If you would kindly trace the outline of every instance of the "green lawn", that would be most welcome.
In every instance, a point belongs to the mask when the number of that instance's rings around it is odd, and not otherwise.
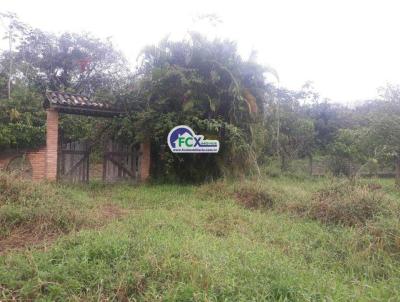
[[[91,221],[77,230],[70,229],[50,246],[7,251],[0,256],[0,301],[8,298],[48,300],[143,301],[400,301],[400,266],[399,249],[386,249],[375,240],[374,234],[366,231],[366,226],[346,226],[327,224],[287,209],[293,206],[309,203],[317,191],[329,185],[333,180],[323,179],[298,180],[287,178],[272,178],[257,182],[242,182],[221,183],[199,186],[160,185],[134,186],[123,185],[54,186],[63,199]],[[246,208],[237,201],[233,192],[241,185],[257,187],[267,191],[274,201],[273,207]],[[381,184],[386,198],[396,204],[400,196],[393,188],[393,180],[362,180]],[[101,210],[110,208],[119,213],[102,215]],[[382,214],[368,221],[381,221],[387,218]],[[398,223],[398,217],[392,215],[390,227]]]

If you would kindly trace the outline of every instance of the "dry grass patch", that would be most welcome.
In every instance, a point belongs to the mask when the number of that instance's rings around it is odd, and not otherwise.
[[[0,240],[0,254],[10,250],[22,249],[28,247],[42,247],[46,246],[51,243],[60,236],[60,232],[53,232],[43,231],[37,228],[33,229],[28,229],[25,227],[21,227],[19,228],[13,229],[9,235]]]
[[[226,199],[231,199],[233,196],[232,191],[229,186],[225,181],[214,181],[216,182],[212,182],[204,184],[198,187],[197,192],[197,194],[201,199],[212,200],[220,201]]]
[[[18,178],[16,176],[7,174],[0,174],[0,253],[12,248],[20,248],[39,243],[48,240],[52,240],[61,234],[64,234],[82,227],[88,221],[82,209],[76,209],[51,184],[43,183],[36,183]]]
[[[118,205],[111,203],[107,203],[98,207],[95,212],[93,216],[94,216],[98,226],[102,226],[107,223],[113,220],[117,220],[122,218],[128,214],[129,212],[128,210],[123,208]]]
[[[245,207],[251,209],[270,209],[274,207],[277,196],[275,192],[271,190],[259,183],[255,182],[248,182],[250,183],[245,183],[238,186],[235,190],[235,196],[238,202]]]
[[[348,226],[363,225],[369,220],[380,214],[384,211],[384,205],[385,199],[384,195],[375,190],[371,190],[368,186],[343,184],[329,187],[316,193],[309,209],[308,215],[310,218],[318,220],[324,223],[345,225]]]
[[[85,203],[75,203],[75,197],[71,196],[67,196],[59,186],[45,182],[37,183],[27,180],[22,179],[14,175],[0,173],[0,254],[12,249],[20,249],[32,246],[38,247],[52,242],[61,235],[84,228],[100,227],[116,219],[120,219],[128,213],[128,210],[110,202],[100,205],[97,199],[89,197]]]

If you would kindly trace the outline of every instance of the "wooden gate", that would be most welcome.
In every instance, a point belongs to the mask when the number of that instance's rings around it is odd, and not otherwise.
[[[109,141],[105,147],[104,157],[103,164],[103,181],[108,182],[113,182],[126,180],[127,181],[136,181],[138,178],[138,169],[139,153],[137,148],[128,146],[114,141]]]
[[[61,181],[74,182],[72,183],[81,182],[89,182],[89,159],[90,151],[87,142],[76,141],[76,142],[61,143],[61,146],[58,157],[58,179]]]

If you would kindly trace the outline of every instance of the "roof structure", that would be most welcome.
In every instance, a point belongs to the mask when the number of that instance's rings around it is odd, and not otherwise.
[[[93,100],[86,96],[75,94],[68,93],[64,92],[46,91],[46,98],[43,104],[44,108],[51,108],[56,110],[61,113],[75,114],[89,116],[95,116],[110,117],[123,115],[125,112],[121,107],[114,104],[104,102],[100,102]]]

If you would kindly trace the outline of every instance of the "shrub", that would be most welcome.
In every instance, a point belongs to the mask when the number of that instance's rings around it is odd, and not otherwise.
[[[372,191],[368,186],[362,185],[355,185],[343,184],[341,185],[337,185],[321,190],[315,194],[308,213],[309,217],[320,221],[324,223],[346,225],[348,226],[363,225],[375,216],[383,212],[384,195],[376,191]]]
[[[268,209],[273,207],[275,202],[275,194],[258,183],[247,183],[241,185],[235,189],[235,195],[239,203],[243,204],[247,208],[257,209],[260,208],[266,208]]]
[[[251,181],[246,181],[236,185],[229,186],[226,181],[217,181],[200,186],[198,191],[200,196],[203,198],[219,201],[230,199],[230,200],[234,199],[240,204],[247,208],[253,209],[257,209],[261,208],[268,209],[273,207],[278,196],[273,190],[259,182]]]
[[[198,192],[201,198],[209,199],[213,199],[219,201],[223,199],[228,199],[232,197],[232,193],[228,186],[226,182],[224,181],[218,180],[220,181],[216,181],[201,185],[198,189]]]

